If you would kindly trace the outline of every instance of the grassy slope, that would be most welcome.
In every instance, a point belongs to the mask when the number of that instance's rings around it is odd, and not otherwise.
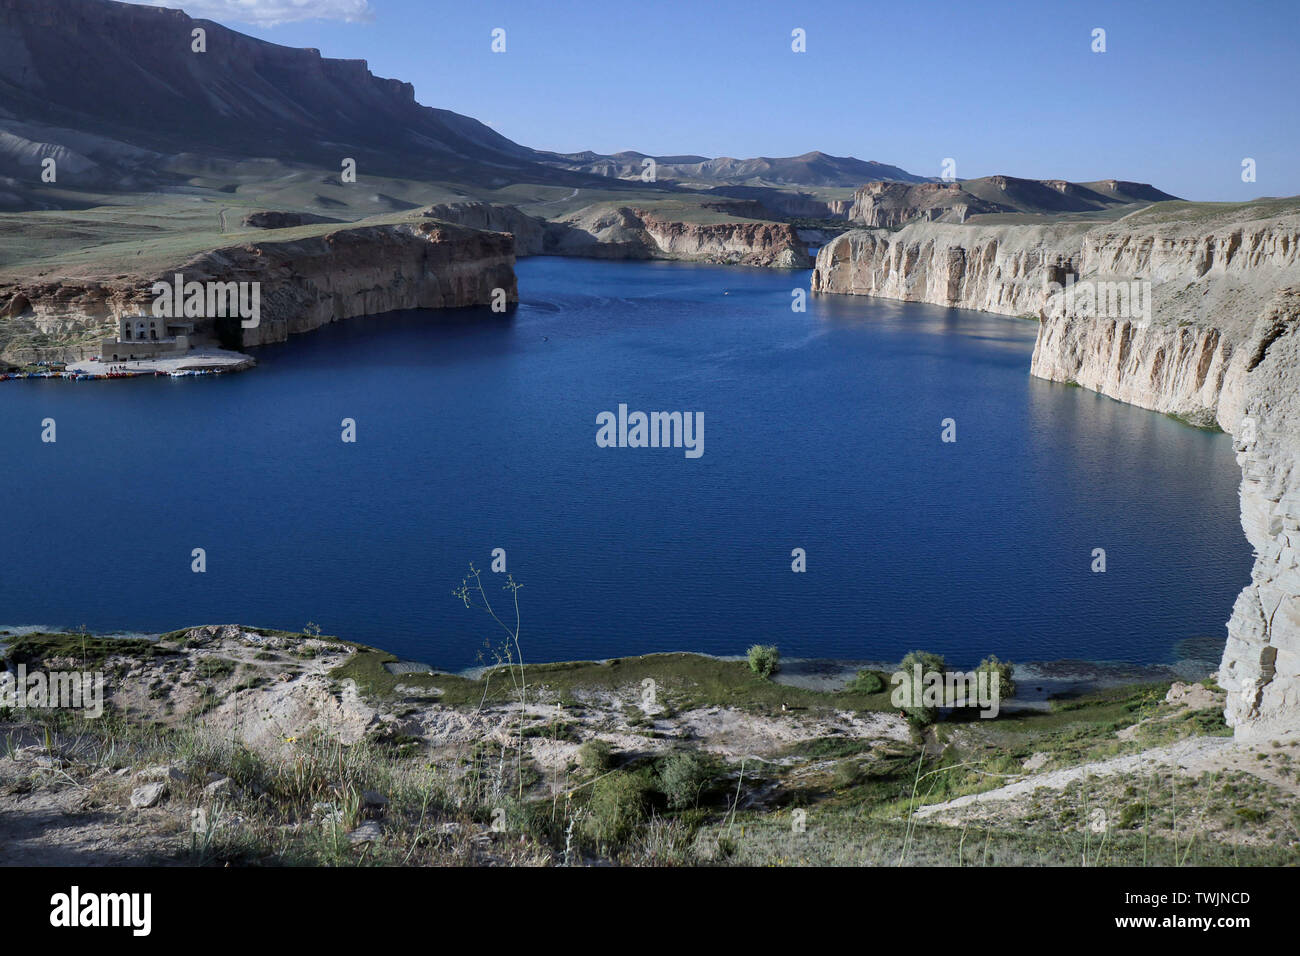
[[[690,222],[746,221],[701,208],[701,202],[718,202],[721,198],[669,193],[661,189],[597,189],[524,184],[495,188],[368,176],[361,170],[357,183],[343,184],[334,172],[305,169],[271,161],[254,160],[241,163],[194,163],[185,187],[166,193],[115,194],[51,190],[50,199],[70,208],[0,214],[0,276],[150,273],[200,252],[267,233],[239,226],[246,213],[261,209],[308,212],[348,221],[386,221],[434,203],[470,199],[515,204],[531,215],[558,219],[596,203],[647,208],[661,215]],[[327,223],[301,235],[330,231]],[[222,232],[220,213],[225,210],[226,228]]]
[[[525,665],[523,673],[530,692],[558,702],[576,702],[586,694],[623,695],[630,703],[639,699],[643,679],[650,678],[677,710],[715,705],[778,711],[782,706],[812,711],[838,709],[893,711],[887,691],[871,695],[807,690],[760,679],[742,662],[686,653],[671,653],[612,659],[604,662],[571,662]],[[353,679],[366,693],[388,698],[401,686],[440,690],[439,701],[452,706],[478,705],[481,700],[497,704],[513,698],[511,676],[505,667],[490,668],[476,678],[447,674],[390,674],[383,664],[398,661],[393,654],[356,644],[359,652],[331,674],[338,680]]]

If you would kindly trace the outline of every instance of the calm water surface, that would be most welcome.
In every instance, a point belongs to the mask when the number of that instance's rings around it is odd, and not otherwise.
[[[1237,473],[1228,438],[1028,374],[1035,325],[978,313],[849,297],[811,297],[805,313],[791,312],[791,288],[807,285],[807,273],[541,258],[518,265],[522,303],[517,312],[404,313],[342,323],[258,352],[258,369],[207,379],[0,383],[0,502],[6,543],[0,565],[0,622],[111,630],[165,630],[193,623],[232,622],[297,629],[312,620],[329,632],[449,668],[473,664],[493,628],[452,596],[470,560],[485,568],[499,546],[520,583],[525,655],[534,660],[603,657],[677,649],[734,655],[755,641],[778,643],[785,656],[893,660],[919,646],[966,665],[991,652],[1016,660],[1074,658],[1160,664],[1183,656],[1187,639],[1217,640],[1251,561],[1237,518]],[[678,449],[598,449],[595,416],[624,402],[632,409],[704,412],[704,457],[691,461]],[[56,418],[58,443],[40,443],[40,421]],[[808,572],[791,573],[792,548],[806,548]],[[192,548],[206,549],[207,573],[190,572]],[[357,420],[357,443],[340,441],[342,418]],[[940,442],[942,419],[956,419],[957,443]],[[1107,573],[1090,572],[1093,548],[1106,549]]]

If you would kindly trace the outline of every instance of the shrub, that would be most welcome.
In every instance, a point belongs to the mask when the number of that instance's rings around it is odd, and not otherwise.
[[[875,694],[884,689],[885,684],[882,678],[874,671],[867,669],[860,669],[855,677],[849,682],[845,689],[851,692],[863,694]]]
[[[999,699],[1005,699],[1014,696],[1015,691],[1014,672],[1014,663],[1007,661],[1002,661],[991,655],[983,660],[977,668],[977,674],[982,672],[995,673],[999,674]]]
[[[848,759],[837,763],[832,774],[832,786],[836,789],[843,789],[852,786],[858,782],[861,776],[861,768],[856,760]]]
[[[592,772],[601,772],[611,767],[613,755],[611,746],[603,740],[591,739],[582,744],[579,748],[577,753],[579,766],[586,770]]]
[[[749,647],[747,654],[749,667],[761,677],[766,679],[779,670],[779,649],[774,645],[756,645]]]
[[[716,774],[711,761],[702,754],[692,751],[678,751],[666,757],[659,770],[660,789],[666,798],[670,807],[677,809],[695,806],[701,794],[705,792]]]
[[[584,830],[589,837],[603,844],[616,846],[625,843],[645,819],[647,812],[649,786],[642,775],[616,771],[597,780],[592,789],[592,794],[587,807],[588,814],[584,821]]]
[[[1145,809],[1143,805],[1135,803],[1131,803],[1123,806],[1117,824],[1117,829],[1129,829],[1139,822],[1145,819]]]
[[[923,693],[927,685],[926,675],[937,672],[941,683],[946,667],[944,658],[940,655],[917,650],[908,653],[901,663],[901,670],[906,674],[906,680],[903,685],[895,688],[895,693],[903,692],[905,703],[900,707],[911,722],[922,726],[934,723],[938,715],[938,708],[924,703]],[[903,689],[910,685],[910,694]],[[920,665],[919,675],[915,668]]]

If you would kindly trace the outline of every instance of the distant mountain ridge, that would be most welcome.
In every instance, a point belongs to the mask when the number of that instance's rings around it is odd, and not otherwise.
[[[1059,180],[1034,180],[997,175],[969,180],[912,184],[875,180],[860,186],[856,191],[847,219],[867,226],[893,228],[915,220],[964,223],[971,216],[998,214],[1041,215],[1099,212],[1178,198],[1145,184],[1108,180],[1080,184]]]
[[[700,156],[656,156],[629,150],[606,156],[586,151],[572,154],[547,153],[541,155],[554,164],[564,168],[609,177],[629,179],[641,176],[647,157],[656,161],[656,178],[682,182],[734,185],[747,185],[759,180],[763,184],[851,188],[872,180],[886,180],[910,183],[926,182],[928,178],[915,175],[896,166],[848,157],[835,157],[819,151],[783,158],[761,157],[742,159],[726,157],[711,158]]]
[[[518,144],[471,117],[418,104],[411,83],[374,76],[364,60],[325,59],[317,50],[291,48],[263,41],[174,9],[100,0],[0,0],[0,177],[29,178],[42,159],[52,157],[80,183],[134,190],[164,184],[167,157],[183,154],[233,158],[269,157],[335,169],[346,155],[370,173],[492,186],[525,181],[575,186],[633,184],[640,188],[645,153],[543,152]],[[682,155],[656,157],[656,180],[669,189],[677,182],[855,187],[868,180],[925,181],[898,167],[813,151],[797,157],[743,159]],[[199,27],[206,31],[206,52],[193,52],[191,32]]]
[[[297,49],[266,42],[174,9],[102,0],[0,0],[0,207],[29,208],[56,202],[39,179],[42,160],[57,160],[60,188],[136,193],[193,184],[194,170],[214,162],[265,158],[336,172],[344,158],[354,158],[362,174],[466,186],[473,193],[519,184],[682,194],[686,191],[760,200],[778,216],[843,218],[849,209],[847,193],[827,199],[790,189],[854,188],[881,181],[920,188],[938,182],[892,165],[812,151],[795,157],[711,158],[693,154],[654,156],[634,151],[560,153],[534,150],[515,142],[469,116],[418,104],[411,83],[374,76],[365,61],[323,58],[316,49]],[[974,202],[1013,207],[1073,208],[1098,195],[1098,208],[1112,202],[1155,201],[1168,195],[1136,184],[1069,184],[1053,193],[1052,182],[990,177],[961,183]],[[206,30],[206,52],[192,51],[192,30]],[[1150,200],[1121,199],[1129,186],[1149,191]],[[655,160],[654,182],[642,181],[646,159]]]
[[[193,19],[180,10],[99,0],[0,0],[0,174],[13,175],[15,166],[49,155],[112,181],[133,170],[142,177],[158,165],[156,157],[188,153],[234,157],[271,157],[337,169],[347,156],[372,173],[477,183],[533,181],[580,185],[590,178],[537,162],[536,154],[470,117],[417,104],[412,84],[373,76],[364,61],[323,58],[317,50],[284,47],[247,36],[210,21]],[[191,31],[197,27],[206,30],[206,52],[192,52]]]

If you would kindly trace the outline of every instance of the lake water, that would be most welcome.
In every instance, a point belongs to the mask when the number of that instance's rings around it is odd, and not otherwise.
[[[470,561],[485,569],[499,547],[519,583],[524,653],[531,660],[607,657],[676,649],[737,655],[753,642],[777,643],[785,656],[894,660],[915,647],[943,653],[958,666],[992,653],[1018,661],[1069,658],[1155,663],[1175,661],[1196,638],[1213,658],[1236,592],[1249,580],[1250,554],[1236,517],[1238,473],[1227,437],[1027,374],[1036,326],[1024,320],[856,297],[810,296],[806,313],[791,311],[791,289],[808,285],[808,274],[675,264],[536,258],[519,263],[520,308],[506,318],[484,310],[399,314],[338,324],[257,352],[258,369],[220,378],[0,383],[1,622],[114,631],[233,622],[298,630],[310,620],[329,632],[444,667],[469,667],[500,630],[452,596]],[[597,447],[596,416],[623,403],[633,410],[703,412],[704,455],[692,460],[681,449]],[[57,443],[40,442],[43,418],[57,420]],[[806,549],[807,572],[791,572],[792,548]],[[504,605],[503,575],[485,574],[486,584]],[[191,572],[192,549],[206,549],[206,573]],[[341,419],[356,420],[357,442],[341,441]],[[956,420],[956,443],[940,441],[944,418]],[[1093,549],[1105,548],[1107,572],[1092,573]]]

